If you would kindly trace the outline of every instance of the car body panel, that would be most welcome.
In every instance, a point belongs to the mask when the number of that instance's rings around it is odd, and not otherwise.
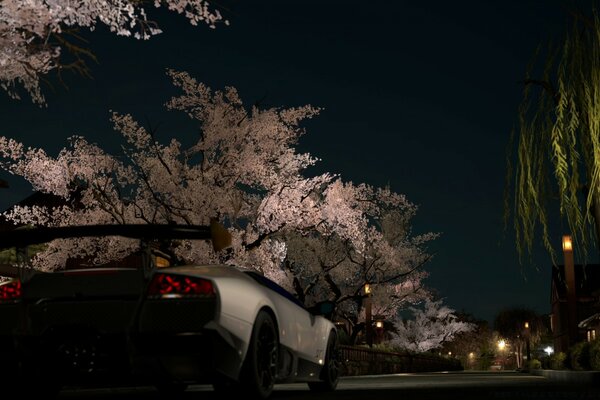
[[[291,350],[296,356],[306,362],[320,366],[324,361],[327,342],[330,332],[334,329],[332,323],[323,317],[313,315],[307,310],[270,289],[259,284],[239,269],[228,266],[186,266],[171,268],[168,272],[187,274],[205,278],[212,279],[216,286],[219,294],[219,317],[215,321],[228,332],[241,341],[239,353],[243,360],[246,353],[252,330],[252,324],[261,309],[269,309],[274,315],[278,329],[280,344]]]

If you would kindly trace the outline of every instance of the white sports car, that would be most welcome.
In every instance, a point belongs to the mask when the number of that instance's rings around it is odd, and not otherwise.
[[[308,310],[293,296],[274,282],[255,272],[225,265],[191,265],[156,268],[157,256],[143,247],[140,256],[141,264],[121,267],[86,268],[64,270],[59,272],[26,274],[19,270],[16,277],[0,285],[0,363],[9,372],[17,371],[26,388],[47,387],[49,383],[57,383],[56,388],[66,384],[93,384],[98,382],[115,384],[150,383],[169,395],[183,390],[191,383],[212,383],[216,390],[242,390],[259,398],[269,397],[276,382],[307,382],[312,390],[335,390],[340,370],[335,327],[326,317],[333,312],[333,302],[322,302]],[[142,244],[153,238],[179,238],[210,239],[211,228],[207,227],[129,225],[118,226],[50,228],[13,232],[0,238],[3,247],[45,242],[58,237],[113,235],[142,238]]]

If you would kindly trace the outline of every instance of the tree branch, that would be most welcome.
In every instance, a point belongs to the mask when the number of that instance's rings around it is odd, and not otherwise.
[[[533,85],[540,86],[548,93],[553,100],[555,105],[558,105],[560,98],[560,94],[556,90],[551,82],[546,81],[542,80],[530,79],[526,79],[519,82],[525,85],[525,86],[529,85]]]

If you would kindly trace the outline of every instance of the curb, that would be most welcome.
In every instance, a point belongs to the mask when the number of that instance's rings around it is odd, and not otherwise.
[[[529,370],[532,375],[542,376],[554,381],[562,383],[595,386],[600,386],[600,371],[578,371],[556,370],[546,370],[539,369],[535,370]]]

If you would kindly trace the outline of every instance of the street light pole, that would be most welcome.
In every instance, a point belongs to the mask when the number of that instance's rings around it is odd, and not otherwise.
[[[530,350],[530,331],[529,322],[525,322],[524,326],[525,330],[526,346],[526,353],[528,365],[529,365],[531,359]]]
[[[500,352],[500,355],[501,369],[504,370],[504,350],[506,346],[506,344],[505,340],[502,339],[498,341],[498,348]]]
[[[575,269],[572,238],[568,235],[564,235],[562,241],[564,260],[564,264],[567,295],[568,326],[567,330],[568,336],[568,341],[567,346],[571,346],[577,342],[577,319],[576,314],[577,314],[575,274]]]
[[[371,293],[371,289],[369,284],[364,284],[365,304],[365,329],[367,345],[371,348],[373,344],[372,325],[372,314]]]

